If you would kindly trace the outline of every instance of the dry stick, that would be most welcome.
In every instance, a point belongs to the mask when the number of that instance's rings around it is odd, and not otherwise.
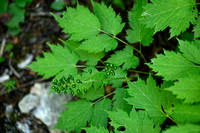
[[[36,79],[34,80],[33,80],[29,82],[23,84],[17,87],[16,88],[16,89],[23,88],[24,88],[28,86],[32,85],[37,82],[42,82],[46,80],[47,79]],[[0,96],[8,93],[8,91],[3,87],[0,92]],[[15,89],[11,89],[10,92],[15,90]]]
[[[11,60],[9,60],[9,67],[11,70],[15,75],[16,76],[20,79],[21,77],[17,71],[13,68],[11,64]]]
[[[4,49],[6,41],[6,40],[7,39],[3,38],[1,46],[0,56],[4,55],[3,54]]]

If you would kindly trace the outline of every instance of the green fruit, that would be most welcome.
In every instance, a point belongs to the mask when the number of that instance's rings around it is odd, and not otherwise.
[[[107,67],[106,66],[105,71],[108,71],[110,69]]]
[[[115,73],[113,71],[112,75],[115,76]]]
[[[106,72],[106,75],[109,76],[110,74],[110,72]]]
[[[84,89],[84,92],[87,93],[87,89]]]
[[[108,67],[110,66],[110,63],[108,63],[104,64]]]
[[[71,92],[72,96],[74,93],[72,90]]]
[[[117,68],[117,66],[114,66],[113,69],[116,70]]]
[[[80,90],[78,88],[77,93],[80,93]]]
[[[51,86],[52,89],[56,89],[58,87],[54,86]]]
[[[75,88],[77,86],[74,84],[73,83],[72,88]]]
[[[55,92],[59,93],[62,91],[58,90]]]
[[[77,83],[81,83],[80,79],[77,79],[76,81]]]
[[[112,67],[115,65],[111,64],[108,66]]]
[[[92,73],[92,69],[90,69],[87,71],[91,74]]]
[[[110,73],[114,73],[114,71],[112,70],[110,70]]]

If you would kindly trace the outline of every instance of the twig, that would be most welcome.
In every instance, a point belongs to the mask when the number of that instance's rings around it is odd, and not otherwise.
[[[47,79],[37,79],[33,80],[29,82],[23,84],[15,88],[17,89],[22,88],[24,88],[31,85],[35,84],[37,82],[42,82],[46,80]],[[8,91],[3,87],[0,91],[0,96],[8,93]],[[15,90],[15,89],[11,89],[10,92]]]
[[[9,67],[11,70],[15,75],[16,76],[20,79],[21,77],[17,71],[13,68],[11,64],[11,60],[9,60]]]
[[[4,55],[3,54],[4,49],[6,41],[6,40],[7,39],[3,38],[1,46],[0,56]]]
[[[54,17],[48,12],[33,12],[29,14],[31,15],[30,16],[31,18],[36,17]],[[56,12],[52,14],[58,15],[62,15],[62,12]]]

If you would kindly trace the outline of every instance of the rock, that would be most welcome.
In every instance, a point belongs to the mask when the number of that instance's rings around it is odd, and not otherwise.
[[[27,113],[31,111],[30,110],[34,109],[32,112],[32,113],[35,117],[39,119],[46,124],[52,132],[56,132],[53,130],[51,130],[57,123],[57,119],[61,111],[65,110],[64,104],[68,102],[72,99],[72,95],[58,94],[53,93],[49,94],[50,87],[50,83],[36,83],[31,89],[30,94],[29,94],[22,99],[19,103],[19,107],[21,111],[26,111]]]
[[[18,105],[20,109],[20,111],[24,113],[28,113],[32,110],[37,107],[39,103],[40,103],[39,98],[37,95],[31,94],[26,95],[21,101],[20,101]]]

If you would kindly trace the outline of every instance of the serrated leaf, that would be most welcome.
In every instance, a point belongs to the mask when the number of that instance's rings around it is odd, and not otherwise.
[[[151,59],[151,62],[154,64],[148,64],[149,67],[153,69],[153,71],[157,72],[157,75],[162,76],[163,76],[165,80],[175,80],[179,78],[183,78],[189,76],[187,75],[196,74],[200,74],[200,67],[196,65],[195,65],[184,57],[182,54],[173,52],[174,51],[165,51],[164,49],[164,54],[166,55],[159,54],[158,53],[157,58]]]
[[[107,119],[108,115],[106,111],[110,111],[111,109],[111,100],[107,98],[105,98],[105,99],[95,104],[94,109],[93,115],[91,120],[90,125],[94,126],[98,127],[96,128],[102,127],[106,128],[107,127],[108,117]]]
[[[89,91],[88,89],[86,93],[84,93],[78,94],[79,97],[84,98],[88,100],[94,101],[95,100],[105,95],[104,94],[105,92],[103,87],[101,88],[96,88],[96,89],[92,87],[90,89],[89,87]]]
[[[145,6],[147,4],[148,0],[139,0],[141,1],[136,1],[136,5],[135,3],[132,11],[128,13],[129,23],[129,24],[131,28],[125,32],[127,32],[126,40],[130,43],[134,43],[139,42],[144,46],[149,46],[150,44],[153,40],[152,35],[153,37],[154,29],[150,28],[145,28],[147,27],[143,24],[142,23],[140,19],[141,19],[141,16],[144,11],[143,6]]]
[[[198,64],[200,64],[200,57],[199,59],[200,55],[200,41],[198,40],[196,40],[192,42],[180,40],[178,40],[179,42],[179,48],[181,52],[182,52],[184,57],[185,57],[192,62]]]
[[[77,75],[76,74],[75,79],[79,79],[81,82],[79,85],[78,83],[76,88],[73,88],[74,92],[74,95],[76,95],[78,90],[83,93],[86,89],[86,91],[90,89],[92,86],[92,89],[96,89],[93,92],[97,89],[102,89],[104,80],[105,80],[105,74],[102,72],[97,71],[97,69],[93,67],[88,67],[82,70],[85,71],[80,74],[82,75]],[[91,69],[92,71],[92,73],[89,73],[88,70]]]
[[[92,114],[93,109],[92,102],[91,102],[84,100],[79,100],[77,101],[73,101],[69,103],[66,104],[66,108],[69,108],[61,113],[61,117],[58,118],[58,122],[56,126],[53,128],[57,128],[63,131],[66,130],[69,132],[75,130],[77,132],[81,130],[81,128],[85,127],[88,121],[90,121]]]
[[[168,129],[162,133],[199,133],[200,131],[200,126],[198,125],[188,124],[183,125],[173,126]]]
[[[193,105],[187,104],[178,104],[174,106],[174,107],[171,111],[170,115],[177,124],[182,124],[189,123],[198,124],[200,121],[200,114],[199,112],[200,108],[200,104]]]
[[[125,25],[122,21],[121,17],[118,15],[116,15],[116,14],[111,6],[107,7],[104,3],[99,4],[99,3],[92,1],[92,4],[94,13],[98,18],[101,24],[101,26],[102,30],[106,32],[107,33],[113,34],[114,36],[118,34],[118,33],[122,31],[122,30]]]
[[[195,38],[199,38],[200,36],[200,17],[198,15],[198,19],[196,21],[195,25],[193,29],[194,35]]]
[[[124,111],[128,113],[131,111],[132,107],[132,106],[127,103],[128,102],[123,99],[126,98],[130,97],[128,94],[127,90],[123,88],[116,88],[116,90],[114,92],[115,94],[112,100],[114,101],[113,106],[113,110],[116,111],[117,111],[117,109],[123,110]]]
[[[77,55],[69,50],[67,47],[62,47],[61,45],[57,45],[47,44],[49,45],[51,50],[52,50],[52,53],[44,53],[44,57],[43,58],[39,58],[35,59],[38,60],[34,62],[30,65],[29,66],[33,71],[38,72],[39,75],[43,75],[43,78],[48,78],[57,75],[58,78],[64,76],[62,75],[67,75],[71,74],[72,75],[77,73],[76,65],[79,59]]]
[[[191,76],[183,78],[179,78],[177,82],[174,83],[174,86],[172,86],[169,88],[166,89],[170,91],[174,94],[177,95],[177,98],[184,99],[184,102],[187,103],[191,103],[200,102],[200,75],[196,75],[194,74]]]
[[[81,40],[90,38],[93,36],[97,35],[100,31],[101,28],[100,23],[97,17],[89,11],[89,9],[85,7],[78,4],[76,9],[68,7],[67,10],[68,11],[63,12],[63,16],[62,18],[57,15],[53,14],[52,14],[55,18],[56,20],[63,29],[63,32],[68,33],[71,35],[70,40],[81,41]]]
[[[109,133],[109,131],[103,127],[99,126],[101,127],[98,128],[94,126],[92,126],[88,128],[84,128],[84,130],[88,133]]]
[[[164,97],[163,93],[160,92],[160,89],[157,85],[156,87],[156,83],[151,76],[147,79],[147,84],[142,80],[140,79],[139,78],[137,82],[130,82],[128,79],[128,85],[129,87],[128,92],[131,97],[126,99],[128,103],[134,106],[135,108],[140,109],[145,109],[147,112],[149,117],[153,119],[155,123],[161,124],[164,122],[167,117],[165,113],[163,111],[161,106],[165,101],[166,99],[161,98]]]
[[[79,49],[85,50],[89,52],[96,53],[103,52],[105,50],[106,52],[116,49],[116,48],[118,44],[116,40],[116,39],[113,38],[109,36],[104,34],[99,34],[101,35],[91,37],[90,39],[85,41],[80,45]]]
[[[123,82],[124,79],[127,74],[127,72],[122,70],[119,66],[117,69],[117,70],[114,71],[115,75],[109,75],[107,80],[108,80],[107,82],[108,84],[112,84],[112,87],[115,88],[120,88],[122,86]],[[118,79],[116,79],[117,76]]]
[[[106,61],[113,64],[117,66],[119,66],[123,64],[122,70],[123,68],[123,70],[131,68],[135,68],[139,65],[139,61],[138,57],[136,57],[133,53],[133,47],[128,45],[129,46],[126,46],[123,50],[115,52],[115,54],[111,55],[111,57]]]
[[[170,27],[170,38],[180,34],[180,33],[185,31],[190,25],[190,23],[194,24],[195,20],[195,17],[197,17],[198,11],[197,13],[196,2],[195,0],[167,0],[169,1],[163,0],[151,0],[152,3],[147,5],[144,7],[146,11],[141,15],[145,18],[144,19],[143,22],[148,26],[146,27],[155,28],[155,32],[163,30],[167,28],[168,27]]]
[[[109,111],[108,113],[109,117],[111,120],[110,124],[115,128],[115,133],[119,127],[123,126],[125,127],[125,131],[122,132],[125,133],[144,133],[142,132],[149,133],[159,133],[160,130],[158,125],[155,126],[155,128],[154,128],[154,124],[152,120],[150,120],[146,114],[147,113],[140,113],[136,112],[134,108],[133,108],[131,112],[130,111],[130,116],[125,112],[121,110],[117,110],[116,112],[112,111]]]
[[[70,41],[63,41],[61,40],[64,44],[78,55],[79,55],[80,60],[83,61],[87,61],[87,63],[86,64],[90,66],[94,66],[97,65],[98,61],[105,56],[105,52],[93,53],[88,53],[87,51],[79,49],[77,49],[81,44],[80,42]]]

